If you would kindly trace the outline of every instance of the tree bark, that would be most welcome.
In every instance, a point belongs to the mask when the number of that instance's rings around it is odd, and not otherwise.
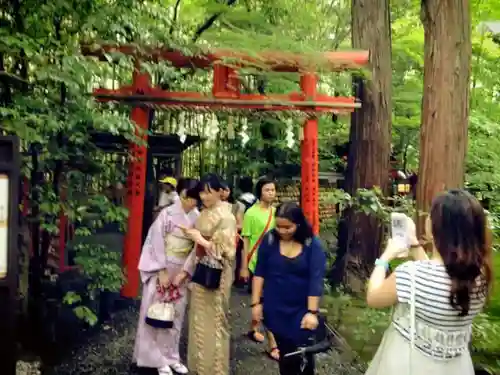
[[[464,182],[469,110],[469,89],[471,69],[471,25],[469,0],[423,0],[421,4],[421,17],[425,32],[424,65],[424,87],[422,107],[422,122],[420,138],[420,162],[417,189],[417,208],[422,212],[428,212],[433,197],[439,192],[446,189],[462,187]]]
[[[357,97],[361,100],[362,108],[354,112],[351,118],[350,141],[345,186],[346,191],[354,195],[358,189],[378,186],[384,191],[388,189],[389,165],[391,138],[392,80],[390,16],[388,0],[352,0],[352,44],[354,49],[370,49],[370,74],[365,81],[359,77],[354,79],[353,83]],[[365,279],[380,251],[380,247],[383,237],[383,228],[380,221],[372,217],[346,209],[339,227],[339,239],[337,260],[332,271],[332,280],[336,283],[347,281],[353,288],[358,289],[351,283],[355,280],[344,278],[354,273],[357,279]]]

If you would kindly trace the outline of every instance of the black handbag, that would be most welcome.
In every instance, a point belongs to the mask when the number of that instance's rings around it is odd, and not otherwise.
[[[221,281],[223,267],[222,262],[213,258],[208,256],[204,256],[197,264],[193,275],[191,281],[209,290],[215,290],[219,289]]]
[[[222,275],[223,265],[222,261],[206,254],[202,246],[198,244],[195,248],[196,253],[200,258],[196,266],[193,274],[191,278],[191,281],[209,290],[216,290],[220,288],[220,286]],[[223,219],[221,219],[213,229],[210,239],[217,230],[223,224]]]

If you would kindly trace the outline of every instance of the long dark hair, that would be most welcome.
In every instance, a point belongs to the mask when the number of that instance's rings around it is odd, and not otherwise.
[[[234,193],[234,190],[230,184],[228,187],[230,193],[229,194],[228,199],[227,197],[227,202],[231,204],[235,204],[236,201]]]
[[[182,194],[180,193],[185,190],[186,192],[186,197],[198,200],[199,202],[200,185],[198,180],[197,179],[189,178],[181,178],[178,182],[176,190],[178,194]]]
[[[228,203],[233,204],[235,203],[235,200],[232,187],[226,180],[221,179],[221,183],[223,191],[224,190],[229,190],[229,192],[230,192],[228,197],[227,200]]]
[[[200,179],[199,186],[200,192],[205,190],[207,188],[211,190],[219,191],[225,188],[221,179],[218,175],[211,173],[206,175],[205,175]]]
[[[275,214],[276,218],[283,218],[289,220],[297,226],[296,232],[294,233],[293,238],[295,241],[304,245],[306,241],[312,239],[314,235],[312,228],[310,224],[306,218],[302,210],[296,203],[292,202],[284,202],[278,206]],[[279,235],[275,230],[275,234],[279,237]]]
[[[486,213],[478,200],[469,193],[463,190],[451,190],[437,196],[432,203],[430,218],[431,220],[433,241],[444,262],[448,274],[452,282],[450,298],[450,304],[455,308],[460,311],[459,316],[466,316],[469,312],[471,300],[475,295],[487,297],[492,283],[492,240]]]

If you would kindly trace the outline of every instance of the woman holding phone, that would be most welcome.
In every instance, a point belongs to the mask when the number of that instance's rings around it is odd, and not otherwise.
[[[446,375],[450,374],[473,375],[474,370],[468,346],[474,317],[481,312],[490,290],[492,279],[492,255],[491,234],[487,221],[486,213],[477,199],[464,190],[451,190],[437,196],[432,203],[430,214],[426,221],[426,233],[432,244],[432,252],[429,258],[415,237],[414,223],[408,217],[411,241],[410,249],[401,249],[394,240],[390,240],[385,251],[376,263],[368,285],[367,302],[370,307],[377,308],[395,307],[393,318],[365,375],[397,375],[410,373],[414,375]],[[387,276],[389,262],[409,250],[412,259],[398,266],[394,272]]]

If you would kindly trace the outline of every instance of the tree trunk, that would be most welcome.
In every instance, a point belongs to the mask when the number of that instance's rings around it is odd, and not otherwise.
[[[352,44],[354,49],[370,49],[370,74],[365,82],[360,78],[354,78],[355,95],[362,101],[362,108],[354,112],[351,118],[350,143],[345,188],[351,195],[361,188],[371,188],[377,186],[386,192],[388,185],[391,132],[391,81],[392,83],[390,16],[388,0],[352,0]],[[353,279],[345,277],[353,275],[362,280],[366,277],[379,253],[383,235],[383,227],[378,219],[346,209],[343,215],[342,222],[339,228],[339,248],[331,279],[336,283],[347,281],[355,290],[359,288],[352,284]]]
[[[421,16],[425,31],[424,66],[424,87],[422,109],[422,120],[420,146],[420,162],[417,189],[417,208],[422,212],[428,212],[432,200],[436,193],[446,189],[462,187],[464,182],[469,110],[469,89],[471,62],[471,26],[469,0],[422,0]]]

